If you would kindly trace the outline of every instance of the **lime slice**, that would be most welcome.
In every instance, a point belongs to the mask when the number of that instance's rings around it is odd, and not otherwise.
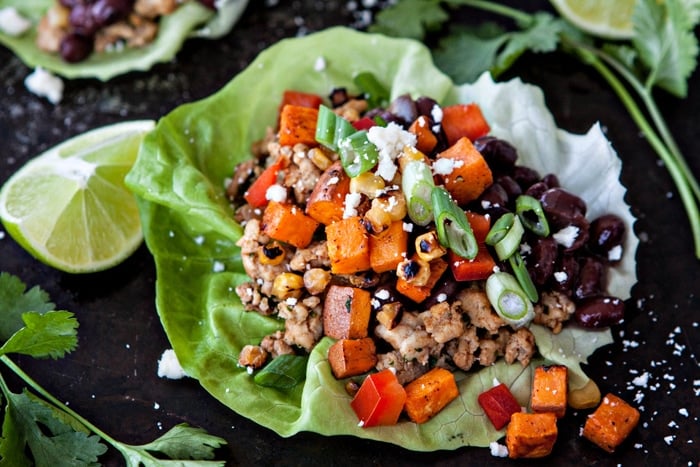
[[[634,33],[632,21],[632,15],[636,0],[550,0],[553,5],[563,17],[585,32],[593,35],[611,39],[628,39],[633,37]]]
[[[72,273],[96,272],[114,266],[129,256],[139,245],[143,239],[136,199],[124,184],[124,178],[134,163],[142,139],[154,126],[154,122],[143,120],[105,126],[74,137],[52,148],[28,162],[5,183],[0,191],[0,218],[8,233],[24,248],[38,259],[55,268]]]

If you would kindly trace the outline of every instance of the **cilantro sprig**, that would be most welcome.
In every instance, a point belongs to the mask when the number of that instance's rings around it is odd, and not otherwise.
[[[9,358],[7,354],[20,354],[38,358],[61,358],[76,348],[78,321],[71,312],[55,309],[45,292],[36,286],[28,290],[21,280],[7,273],[0,273],[0,339],[3,343],[0,347],[0,361],[28,385],[19,393],[13,393],[0,373],[0,390],[5,406],[0,443],[0,466],[98,466],[99,457],[107,451],[106,442],[122,454],[128,467],[151,467],[173,465],[194,467],[224,465],[223,461],[213,461],[215,449],[225,444],[225,440],[209,434],[201,429],[182,424],[177,425],[152,442],[141,445],[132,445],[120,442],[98,428],[44,389]]]
[[[654,89],[661,89],[679,98],[687,96],[687,81],[697,65],[698,41],[693,31],[700,21],[700,2],[684,0],[638,0],[632,17],[634,36],[630,41],[606,42],[586,34],[561,18],[548,12],[528,13],[493,1],[477,0],[401,0],[377,14],[371,31],[423,40],[432,31],[443,30],[450,17],[444,8],[471,7],[495,14],[513,21],[516,29],[511,31],[491,22],[468,28],[452,28],[433,51],[436,64],[457,83],[471,82],[484,71],[489,71],[496,77],[506,70],[526,51],[544,53],[559,50],[572,54],[597,71],[607,82],[667,169],[676,186],[688,218],[693,237],[696,257],[700,259],[700,185],[674,139],[654,98]]]

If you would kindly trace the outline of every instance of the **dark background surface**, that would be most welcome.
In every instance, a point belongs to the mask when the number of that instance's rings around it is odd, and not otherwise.
[[[525,55],[508,74],[543,87],[548,104],[561,128],[582,133],[599,120],[624,162],[622,180],[628,188],[628,200],[638,221],[634,229],[641,240],[637,255],[639,280],[628,303],[625,323],[614,330],[615,343],[595,353],[588,368],[603,392],[614,392],[641,409],[641,422],[633,434],[614,454],[607,454],[578,436],[588,411],[571,414],[560,425],[559,439],[550,459],[517,462],[523,465],[698,465],[700,458],[700,371],[698,356],[700,337],[700,261],[694,258],[688,222],[669,176],[608,87],[590,70],[564,55]],[[61,361],[43,361],[21,358],[15,360],[45,388],[103,430],[122,441],[137,444],[151,441],[175,424],[185,422],[227,439],[228,445],[217,453],[231,465],[504,465],[516,462],[491,456],[487,449],[464,448],[453,452],[417,453],[390,445],[344,437],[328,438],[306,432],[286,439],[235,414],[208,395],[194,380],[169,380],[157,378],[157,360],[169,345],[154,308],[155,275],[151,256],[144,246],[120,266],[102,273],[76,276],[55,271],[31,258],[0,227],[0,270],[15,274],[29,286],[38,285],[47,291],[59,309],[74,311],[79,321],[79,348]],[[172,63],[158,65],[148,73],[132,73],[105,83],[90,79],[67,81],[63,100],[57,107],[25,91],[23,80],[30,71],[6,49],[0,47],[0,185],[29,158],[74,135],[102,125],[127,120],[160,117],[182,103],[202,98],[218,90],[262,50],[282,38],[316,31],[334,24],[358,25],[367,10],[360,1],[355,11],[347,1],[252,1],[231,34],[219,41],[190,40]],[[696,174],[700,172],[696,146],[700,108],[700,76],[691,78],[689,97],[683,101],[659,94],[662,110]],[[123,465],[121,457],[111,449],[101,460],[108,465]],[[513,2],[528,9],[549,9],[547,1]],[[477,21],[484,15],[459,15],[455,21]],[[634,378],[648,373],[648,385],[635,386]],[[11,373],[2,367],[2,374],[19,390]]]

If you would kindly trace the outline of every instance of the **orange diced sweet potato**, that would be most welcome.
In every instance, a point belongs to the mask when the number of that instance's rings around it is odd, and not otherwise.
[[[555,414],[550,412],[544,413],[531,413],[517,412],[512,414],[511,418],[506,430],[506,443],[508,450],[509,458],[537,458],[544,457],[550,454],[552,450],[558,434],[556,422],[557,418]]]
[[[358,339],[367,337],[369,321],[371,310],[371,294],[365,290],[348,286],[331,285],[327,293],[323,310],[323,326],[325,335],[336,339]]]
[[[493,175],[485,159],[467,137],[462,137],[451,146],[437,155],[437,159],[450,159],[455,163],[451,173],[441,176],[445,187],[459,205],[464,205],[478,198],[493,182]]]
[[[314,146],[318,145],[315,138],[316,128],[318,116],[318,109],[309,107],[286,104],[282,109],[280,116],[279,143],[284,146],[292,146],[299,143]]]
[[[343,379],[348,377],[355,376],[365,373],[374,367],[377,362],[376,348],[372,338],[367,337],[359,339],[340,339],[329,348],[328,355],[329,364],[334,375],[337,379]]]
[[[391,222],[388,228],[377,234],[369,236],[370,260],[371,267],[375,272],[380,273],[395,270],[399,263],[405,259],[408,240],[408,233],[404,229],[402,220]]]
[[[307,201],[306,210],[306,214],[322,224],[327,225],[337,221],[340,221],[343,217],[345,197],[349,193],[350,179],[345,172],[339,160],[326,169],[321,175]]]
[[[603,399],[600,406],[588,417],[584,427],[582,435],[586,438],[606,451],[613,452],[629,435],[638,423],[640,415],[638,410],[630,405],[620,398],[612,394],[607,394]]]
[[[414,380],[405,386],[406,398],[404,409],[411,420],[416,423],[424,423],[430,419],[438,413],[453,400],[459,396],[459,391],[453,373],[443,368],[436,367]]]
[[[270,201],[264,211],[261,226],[263,233],[276,240],[290,244],[298,248],[304,248],[310,244],[314,233],[319,223],[305,214],[301,208],[292,204]]]
[[[567,381],[568,377],[568,370],[566,366],[562,365],[543,365],[536,368],[534,374],[532,391],[531,396],[531,407],[534,412],[554,412],[559,419],[565,415],[567,403],[568,385]]]
[[[419,116],[411,125],[408,130],[416,136],[416,148],[423,153],[427,154],[431,153],[436,146],[438,141],[437,138],[430,128],[430,120],[425,116]]]
[[[335,274],[351,274],[370,269],[369,241],[367,233],[362,223],[362,218],[358,216],[352,216],[333,223],[326,226],[327,248],[328,253],[331,264],[331,272]]]

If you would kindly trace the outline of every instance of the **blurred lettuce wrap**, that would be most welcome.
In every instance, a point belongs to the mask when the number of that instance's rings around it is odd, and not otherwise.
[[[157,308],[164,327],[184,370],[226,406],[285,437],[304,430],[329,435],[347,434],[397,444],[411,450],[424,451],[458,448],[465,445],[486,446],[504,434],[493,429],[476,402],[478,394],[492,385],[495,378],[508,384],[522,405],[527,405],[533,365],[545,362],[566,364],[570,369],[574,389],[589,381],[579,365],[598,348],[612,342],[610,330],[582,331],[570,326],[557,336],[538,326],[532,326],[542,355],[528,368],[500,363],[477,372],[457,373],[461,396],[429,422],[419,425],[405,421],[393,427],[359,428],[342,382],[334,380],[325,357],[331,339],[325,338],[310,355],[305,383],[288,392],[256,386],[247,371],[236,366],[239,349],[284,326],[280,321],[244,311],[233,289],[246,279],[235,242],[242,233],[224,193],[225,182],[238,162],[251,157],[250,147],[274,122],[283,90],[292,89],[327,95],[333,87],[344,86],[357,93],[351,78],[358,72],[371,71],[392,91],[392,97],[405,93],[430,96],[444,103],[479,101],[495,133],[518,146],[522,163],[542,171],[558,173],[563,186],[583,195],[589,204],[590,213],[614,212],[623,218],[629,226],[624,260],[612,278],[611,293],[627,299],[636,280],[634,256],[638,241],[632,233],[633,218],[624,200],[625,189],[619,184],[620,162],[597,124],[585,135],[576,136],[557,129],[539,89],[516,80],[497,85],[487,74],[471,85],[456,86],[433,65],[429,51],[421,43],[335,28],[301,38],[287,39],[269,48],[219,92],[207,99],[179,107],[161,120],[143,144],[136,164],[126,181],[139,198],[147,244],[155,258],[157,269]]]
[[[0,4],[0,8],[14,7],[21,16],[30,20],[33,26],[23,34],[18,36],[11,36],[0,31],[0,43],[14,52],[29,67],[40,67],[67,78],[95,78],[105,81],[122,74],[132,71],[144,71],[150,69],[154,64],[171,60],[189,37],[198,37],[215,39],[223,36],[230,31],[247,6],[248,0],[227,0],[220,2],[219,9],[215,12],[194,0],[183,3],[171,14],[160,18],[157,38],[151,43],[141,48],[125,48],[119,51],[94,53],[85,60],[78,63],[68,63],[57,54],[53,54],[42,51],[36,45],[37,26],[41,18],[56,0],[3,0]]]

